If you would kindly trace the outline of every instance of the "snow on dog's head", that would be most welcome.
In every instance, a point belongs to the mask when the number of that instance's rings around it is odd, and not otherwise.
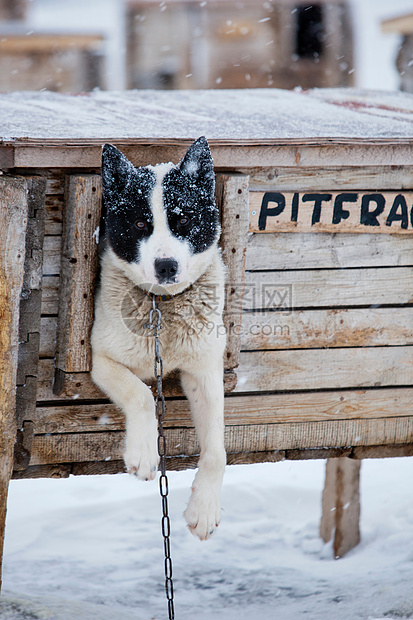
[[[212,159],[207,140],[203,136],[192,144],[182,161],[176,166],[171,163],[137,168],[115,147],[107,143],[103,148],[102,163],[102,176],[103,194],[106,211],[106,236],[116,259],[130,278],[137,284],[156,293],[167,291],[173,294],[182,290],[197,279],[210,264],[220,233],[217,208],[215,202],[215,182]]]

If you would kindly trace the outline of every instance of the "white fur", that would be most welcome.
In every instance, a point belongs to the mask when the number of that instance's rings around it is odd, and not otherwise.
[[[152,197],[154,232],[148,240],[141,245],[141,262],[131,264],[120,259],[109,247],[102,258],[101,287],[96,299],[95,320],[92,332],[93,367],[92,378],[124,412],[126,417],[126,445],[124,457],[127,469],[141,479],[150,480],[155,477],[159,459],[157,452],[157,427],[151,390],[144,382],[153,379],[154,348],[153,338],[143,335],[143,324],[147,323],[152,302],[142,289],[151,290],[156,294],[167,292],[173,295],[172,299],[159,303],[162,313],[162,329],[160,333],[160,342],[165,374],[178,368],[181,372],[182,386],[189,401],[200,447],[199,468],[194,480],[191,497],[185,515],[190,531],[202,540],[206,540],[213,532],[220,521],[220,493],[225,464],[224,433],[223,356],[225,345],[225,335],[222,328],[222,314],[224,302],[224,269],[219,250],[215,244],[203,253],[192,255],[187,243],[178,240],[169,231],[162,201],[161,179],[171,165],[155,167],[157,182]],[[179,262],[178,282],[167,286],[156,285],[153,269],[154,258],[173,257]],[[136,329],[130,329],[136,318]],[[211,290],[215,299],[211,303]]]

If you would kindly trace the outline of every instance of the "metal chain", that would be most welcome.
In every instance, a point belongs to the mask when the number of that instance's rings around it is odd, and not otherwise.
[[[155,406],[158,425],[158,452],[160,459],[160,473],[159,486],[162,503],[162,515],[161,523],[164,542],[164,547],[165,589],[168,607],[169,620],[174,620],[175,616],[174,609],[174,594],[172,574],[172,562],[170,550],[170,521],[168,507],[168,479],[166,473],[166,440],[163,427],[163,422],[165,411],[165,401],[162,384],[163,376],[163,362],[160,354],[159,339],[159,332],[161,328],[161,312],[157,306],[156,301],[156,296],[152,295],[152,308],[149,315],[149,324],[144,326],[154,331],[155,354],[154,365],[154,373],[156,381],[156,387]]]

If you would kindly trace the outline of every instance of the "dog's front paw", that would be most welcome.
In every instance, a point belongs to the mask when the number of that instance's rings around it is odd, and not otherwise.
[[[157,449],[157,435],[148,434],[146,437],[142,436],[131,438],[127,435],[126,444],[126,450],[124,456],[124,460],[128,473],[137,477],[141,480],[148,481],[155,478],[159,463],[159,457]]]
[[[220,522],[221,517],[220,494],[213,491],[214,490],[193,486],[191,497],[184,515],[191,533],[196,536],[201,540],[206,540],[214,533]]]

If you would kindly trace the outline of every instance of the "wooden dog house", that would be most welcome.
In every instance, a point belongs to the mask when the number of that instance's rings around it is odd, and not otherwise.
[[[217,174],[217,196],[222,216],[222,246],[229,273],[225,324],[229,336],[226,357],[226,443],[229,464],[287,459],[349,457],[332,459],[328,477],[334,495],[325,492],[323,534],[327,539],[333,528],[330,506],[337,507],[333,518],[357,522],[357,502],[346,512],[334,494],[339,477],[357,478],[360,458],[413,455],[413,115],[413,96],[399,94],[367,95],[357,91],[332,90],[296,93],[276,90],[94,93],[75,97],[43,92],[0,95],[3,140],[0,145],[0,332],[0,368],[3,388],[0,397],[0,524],[3,528],[9,479],[123,472],[124,415],[92,384],[89,336],[93,318],[93,290],[98,261],[97,231],[100,218],[100,167],[102,143],[109,141],[117,145],[136,166],[172,160],[177,163],[193,139],[205,134],[209,140]],[[196,467],[198,448],[187,405],[176,378],[170,378],[165,422],[169,451],[169,468]],[[337,542],[337,555],[346,549]]]

